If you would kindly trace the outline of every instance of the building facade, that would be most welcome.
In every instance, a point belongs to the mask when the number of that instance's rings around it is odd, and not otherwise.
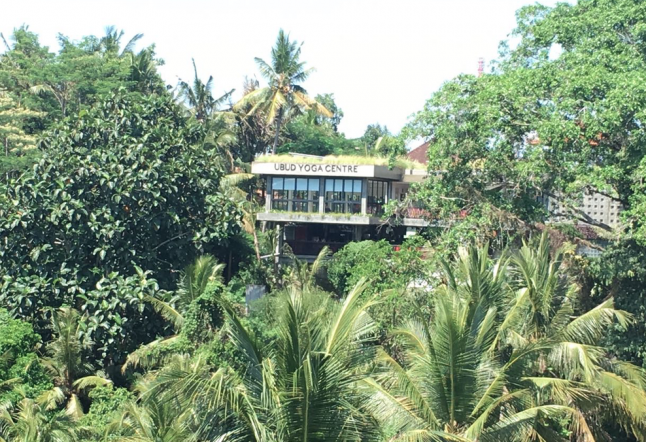
[[[339,164],[339,158],[294,155],[266,157],[252,164],[252,173],[260,176],[265,180],[264,210],[257,214],[257,221],[271,224],[278,232],[277,255],[282,249],[282,245],[286,242],[295,254],[306,259],[316,256],[325,245],[335,251],[352,241],[388,239],[392,244],[400,244],[405,238],[414,234],[420,229],[429,225],[429,216],[421,209],[409,208],[394,224],[384,220],[385,206],[392,200],[404,200],[412,184],[422,181],[427,175],[424,165],[418,162],[419,168],[393,167],[376,164]],[[615,201],[598,193],[584,196],[578,208],[594,220],[615,228],[620,222],[621,205]],[[547,222],[563,222],[572,221],[572,216],[555,198],[543,197],[548,215]],[[594,230],[587,227],[586,238],[595,243],[602,239],[590,236]],[[374,159],[357,157],[352,160],[369,162]],[[425,156],[427,144],[420,146]],[[442,221],[435,221],[433,225],[439,225]]]
[[[287,162],[284,157],[273,161],[252,163],[252,173],[265,178],[266,186],[264,211],[257,215],[258,221],[272,223],[280,233],[278,238],[287,242],[296,255],[308,257],[316,255],[326,245],[334,251],[351,241],[386,238],[396,243],[427,223],[420,217],[403,218],[397,226],[384,226],[382,218],[385,206],[391,199],[403,199],[412,183],[421,181],[427,174],[424,169],[409,169],[370,164],[339,164],[326,162],[326,157],[296,157],[300,162]]]

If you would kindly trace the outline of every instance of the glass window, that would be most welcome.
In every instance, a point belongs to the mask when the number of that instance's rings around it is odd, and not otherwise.
[[[319,179],[296,178],[274,177],[272,180],[272,209],[276,210],[294,212],[319,212]]]
[[[274,177],[272,181],[272,198],[276,199],[280,199],[284,198],[284,182],[283,178],[280,178]]]
[[[326,179],[325,188],[325,211],[333,213],[361,213],[361,202],[362,180],[346,179]]]
[[[368,213],[375,215],[381,215],[383,212],[383,206],[387,200],[388,187],[388,183],[383,181],[368,180],[368,198],[367,205]]]

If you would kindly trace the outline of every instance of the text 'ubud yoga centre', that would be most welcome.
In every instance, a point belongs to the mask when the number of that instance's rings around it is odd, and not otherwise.
[[[277,171],[292,172],[301,172],[314,173],[318,172],[333,173],[358,173],[358,166],[354,165],[312,164],[277,163],[275,163],[273,168]]]

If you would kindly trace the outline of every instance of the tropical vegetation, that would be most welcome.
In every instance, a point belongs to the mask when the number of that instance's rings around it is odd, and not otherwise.
[[[361,138],[349,139],[338,129],[344,115],[331,92],[309,95],[304,85],[313,71],[304,60],[306,48],[281,29],[268,60],[255,59],[261,79],[245,78],[238,100],[231,86],[214,95],[219,79],[200,75],[193,59],[192,77],[167,86],[161,75],[154,45],[138,49],[142,36],[111,27],[75,42],[61,33],[55,53],[24,25],[5,38],[0,70],[0,441],[42,442],[81,441],[376,441],[646,441],[646,261],[644,92],[646,4],[632,0],[581,0],[549,7],[534,4],[518,11],[517,26],[489,72],[480,76],[462,75],[444,84],[398,135],[379,124],[370,124]],[[394,247],[386,239],[351,242],[334,252],[324,246],[312,264],[299,260],[287,244],[281,249],[272,225],[255,220],[264,200],[264,180],[249,173],[251,161],[396,166],[433,172],[402,201],[391,201],[383,218],[382,232],[397,228],[399,211],[413,204],[437,222]],[[609,227],[576,210],[578,199],[593,191],[623,206],[620,222]],[[402,157],[407,142],[428,141],[428,166]],[[558,200],[572,223],[546,223],[545,196]],[[597,259],[579,253],[583,247],[600,249]],[[581,224],[594,233],[597,243],[582,234]]]

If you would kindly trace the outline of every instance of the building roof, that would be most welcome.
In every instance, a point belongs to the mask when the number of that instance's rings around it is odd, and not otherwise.
[[[428,148],[431,142],[426,142],[416,148],[412,149],[407,155],[407,159],[414,161],[424,164],[428,164]]]

